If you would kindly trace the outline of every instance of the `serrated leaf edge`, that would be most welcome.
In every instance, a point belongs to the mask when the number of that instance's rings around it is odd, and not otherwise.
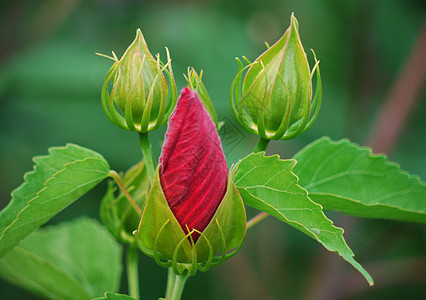
[[[402,169],[401,168],[399,163],[388,159],[387,155],[383,153],[373,153],[372,147],[366,146],[362,146],[359,144],[352,141],[347,138],[343,138],[336,141],[327,136],[324,136],[320,138],[307,145],[293,156],[293,160],[294,158],[297,162],[297,156],[304,151],[304,149],[313,145],[319,144],[322,142],[326,141],[333,145],[347,145],[353,149],[360,150],[368,153],[368,157],[371,157],[377,159],[381,158],[385,160],[385,164],[398,169],[398,173],[402,174],[409,178],[412,178],[418,181],[422,185],[426,185],[426,183],[421,180],[420,176],[415,174],[411,174],[407,171]]]
[[[359,200],[338,195],[327,193],[318,193],[314,192],[316,193],[309,193],[313,195],[330,196],[335,197],[341,199],[345,199],[345,200],[354,202],[367,207],[382,206],[391,208],[396,209],[402,212],[414,213],[416,214],[425,215],[426,217],[426,212],[417,211],[415,210],[405,209],[401,209],[401,207],[396,206],[388,204],[378,203],[369,203],[371,204],[364,203]]]
[[[415,180],[419,184],[426,187],[426,183],[422,181],[418,175],[414,175],[400,168],[400,164],[396,162],[388,160],[386,154],[377,154],[373,153],[371,148],[367,146],[361,146],[358,144],[353,142],[346,138],[341,139],[337,141],[333,141],[330,137],[324,136],[320,138],[309,144],[302,149],[293,156],[293,159],[297,161],[297,156],[301,153],[307,148],[314,145],[322,143],[324,141],[337,146],[346,145],[353,149],[355,149],[364,153],[366,152],[368,157],[375,159],[383,159],[385,165],[388,165],[394,169],[392,171],[396,172],[401,175],[405,176],[406,178]],[[378,205],[387,207],[397,209],[403,212],[407,212],[419,214],[426,215],[426,211],[419,211],[402,208],[402,207],[379,202],[372,203],[368,204],[356,199],[344,197],[344,196],[327,193],[313,193],[311,194],[326,195],[331,195],[338,198],[345,199],[361,204],[365,206],[374,206]],[[305,164],[309,163],[306,160],[304,163]]]
[[[353,266],[364,276],[370,285],[371,286],[375,284],[370,274],[354,259],[355,255],[348,245],[343,237],[344,229],[333,225],[335,223],[331,220],[324,214],[322,205],[312,200],[309,196],[309,192],[304,188],[298,184],[300,178],[292,171],[297,163],[297,159],[286,159],[282,160],[278,154],[275,154],[271,156],[266,156],[264,151],[261,152],[249,154],[247,157],[251,155],[257,156],[261,156],[269,160],[283,161],[292,162],[289,171],[290,175],[294,176],[296,180],[295,185],[299,187],[303,192],[309,200],[311,202],[320,208],[322,214],[326,220],[328,220],[331,225],[339,231],[341,232],[343,241],[347,248],[350,259],[340,254],[338,250],[331,250],[319,240],[317,234],[311,229],[300,223],[296,221],[291,221],[287,218],[274,207],[268,204],[261,199],[251,194],[246,188],[238,186],[237,182],[234,182],[237,188],[241,188],[247,192],[252,196],[281,215],[287,222],[299,225],[307,230],[315,240],[325,247],[328,251],[336,253]],[[239,164],[244,158],[237,163],[236,168]],[[238,174],[238,170],[235,175]]]
[[[61,170],[53,174],[50,178],[45,181],[44,186],[41,190],[37,192],[35,196],[28,201],[26,206],[18,212],[15,218],[3,231],[0,237],[0,243],[3,238],[5,234],[12,225],[18,221],[19,217],[25,210],[29,208],[32,202],[37,198],[38,198],[41,193],[47,189],[46,185],[52,180],[56,179],[56,176],[66,170],[68,166],[78,163],[90,160],[96,160],[100,161],[106,165],[108,170],[110,166],[106,163],[105,159],[96,157],[89,157],[82,159],[73,161],[66,164],[64,166]],[[12,193],[12,198],[14,192],[18,190],[23,185],[27,183],[25,180],[28,174],[36,173],[36,167],[39,166],[39,163],[35,163],[37,164],[32,171],[28,172],[24,175],[24,183],[22,184],[16,189]],[[56,149],[60,148],[64,149],[70,145],[74,144],[68,144],[64,147],[53,148],[49,149],[49,153],[52,153],[50,149]],[[87,182],[83,185],[79,186],[80,187],[88,185],[93,182]],[[45,157],[51,157],[46,155]],[[107,174],[104,175],[107,177]]]

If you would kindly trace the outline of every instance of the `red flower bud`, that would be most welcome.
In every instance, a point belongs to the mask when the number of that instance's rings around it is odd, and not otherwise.
[[[159,163],[161,164],[160,175],[160,180],[163,191],[170,208],[183,230],[187,233],[193,229],[203,232],[211,220],[222,200],[227,189],[228,170],[218,134],[214,122],[200,100],[196,92],[184,87],[176,107],[169,120],[168,127]],[[198,239],[200,234],[192,233],[195,243]]]
[[[137,243],[142,252],[154,258],[160,266],[170,268],[178,275],[186,271],[192,276],[199,270],[205,271],[231,257],[239,250],[244,240],[246,228],[246,217],[243,201],[233,181],[235,167],[228,171],[220,141],[214,122],[205,108],[196,91],[185,87],[170,118],[161,155],[143,211],[137,233]]]

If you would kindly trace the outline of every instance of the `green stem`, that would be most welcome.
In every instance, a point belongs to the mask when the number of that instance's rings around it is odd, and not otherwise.
[[[247,222],[246,227],[246,229],[248,229],[265,219],[265,218],[269,216],[269,214],[268,214],[264,212],[260,213]],[[253,151],[255,153],[263,151],[265,151],[270,141],[270,140],[260,137],[258,144],[256,146]]]
[[[186,281],[187,280],[189,276],[187,275],[176,275],[175,273],[174,285],[173,289],[169,298],[166,299],[169,300],[180,300],[183,292]]]
[[[252,227],[269,216],[269,214],[265,212],[261,212],[263,213],[260,213],[248,221],[246,225],[246,229],[248,229]]]
[[[128,281],[128,290],[130,297],[134,298],[135,299],[139,299],[139,290],[138,267],[138,253],[137,248],[132,245],[130,245],[127,251],[126,260],[127,273]]]
[[[139,215],[141,215],[142,212],[140,207],[138,206],[136,202],[133,198],[129,193],[124,184],[120,176],[116,171],[110,170],[108,174],[110,176],[109,177],[113,178],[119,187],[122,192],[126,197],[130,203],[137,213]]]
[[[145,162],[147,170],[149,181],[151,184],[152,182],[154,177],[155,171],[155,164],[153,158],[151,146],[148,137],[148,133],[139,133],[140,144]]]
[[[262,138],[261,136],[258,143],[256,146],[253,151],[255,153],[263,151],[265,151],[270,141],[270,140]]]
[[[172,267],[168,269],[167,287],[166,290],[166,299],[170,299],[170,298],[172,294],[176,278],[176,274],[174,272]]]

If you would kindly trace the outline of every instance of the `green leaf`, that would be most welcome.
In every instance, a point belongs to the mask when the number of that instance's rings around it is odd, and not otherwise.
[[[322,138],[307,146],[294,156],[298,163],[293,170],[300,178],[299,184],[308,190],[311,198],[322,205],[327,210],[334,210],[351,215],[362,217],[390,219],[422,223],[426,224],[426,185],[417,177],[412,176],[401,170],[397,164],[387,161],[384,155],[373,155],[368,147],[361,147],[346,140],[332,141],[328,138]]]
[[[264,152],[249,155],[238,163],[234,181],[246,205],[250,206],[265,212],[290,225],[311,237],[323,245],[326,249],[337,253],[364,275],[370,285],[374,284],[372,278],[362,266],[354,260],[354,254],[346,243],[343,237],[343,229],[334,226],[332,222],[324,214],[320,205],[312,201],[309,197],[307,191],[298,185],[298,177],[291,171],[297,162],[294,160],[281,160],[278,155],[270,156],[264,156]]]
[[[118,291],[122,269],[121,262],[122,248],[97,221],[85,218],[81,218],[70,222],[63,223],[59,225],[46,227],[35,232],[4,256],[0,261],[0,276],[9,281],[30,291],[44,296],[51,299],[89,299],[103,294],[105,290]]]
[[[91,299],[94,300],[137,300],[127,295],[123,294],[119,294],[108,292],[106,292],[104,297],[102,297]]]
[[[49,148],[49,156],[39,156],[34,158],[35,165],[34,170],[25,175],[25,182],[12,193],[12,199],[8,206],[0,212],[0,258],[29,234],[91,189],[106,177],[110,169],[105,159],[99,154],[91,150],[70,143],[66,147]]]
[[[6,280],[12,283],[28,290],[33,293],[52,299],[90,299],[90,297],[78,282],[73,278],[62,270],[31,253],[17,246],[4,256],[0,261],[0,276]]]

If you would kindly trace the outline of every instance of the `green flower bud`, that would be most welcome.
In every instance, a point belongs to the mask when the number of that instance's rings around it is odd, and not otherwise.
[[[108,184],[108,188],[106,193],[101,202],[100,213],[101,220],[115,238],[121,242],[130,244],[134,242],[134,237],[133,233],[138,227],[141,216],[130,203],[127,197],[121,192],[116,197],[115,193],[117,189],[114,185],[112,180]],[[139,207],[143,207],[146,201],[147,195],[149,191],[149,182],[144,161],[141,161],[126,172],[123,179],[124,186]]]
[[[107,74],[102,91],[102,102],[105,113],[112,122],[118,126],[124,129],[141,132],[147,132],[157,128],[166,123],[176,103],[177,95],[177,91],[171,64],[170,54],[166,47],[167,59],[167,64],[162,64],[158,53],[155,59],[150,52],[140,29],[138,28],[135,39],[125,52],[119,61],[113,51],[113,59],[115,62]],[[111,92],[108,89],[108,82],[113,81]],[[165,75],[167,75],[170,85],[170,91]]]
[[[204,70],[201,70],[199,76],[196,72],[194,68],[192,68],[188,67],[188,74],[184,76],[188,83],[188,87],[192,90],[195,90],[197,93],[204,106],[210,115],[212,119],[216,126],[217,128],[218,126],[218,121],[217,116],[209,96],[207,91],[202,81],[203,71]]]
[[[265,139],[291,139],[307,130],[312,124],[316,118],[321,104],[322,92],[319,65],[314,53],[315,64],[311,73],[306,54],[301,43],[298,31],[298,22],[292,14],[290,26],[285,33],[275,44],[270,47],[252,63],[244,67],[239,59],[239,72],[233,82],[231,90],[231,107],[234,115],[241,125],[250,132],[258,135]],[[315,95],[312,100],[312,77],[317,70],[317,78]]]

